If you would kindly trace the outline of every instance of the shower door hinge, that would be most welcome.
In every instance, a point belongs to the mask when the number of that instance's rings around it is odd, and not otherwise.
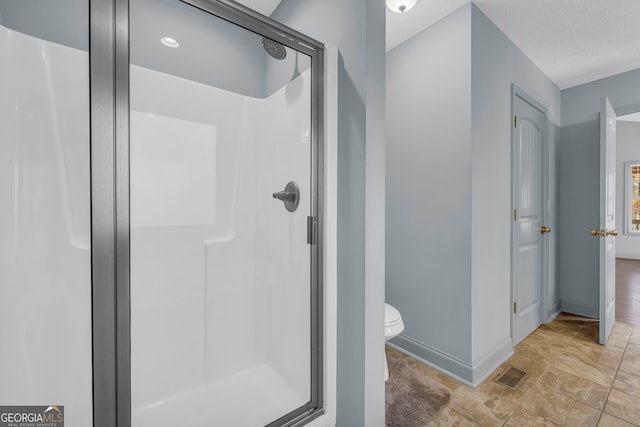
[[[311,245],[315,245],[317,240],[317,218],[314,216],[308,216],[307,219],[307,243]]]

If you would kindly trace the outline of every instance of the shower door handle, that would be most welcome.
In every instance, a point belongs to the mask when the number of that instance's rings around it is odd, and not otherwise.
[[[289,212],[293,212],[297,209],[299,202],[300,198],[300,194],[298,185],[293,180],[286,185],[284,190],[272,194],[273,198],[283,201],[285,207]]]
[[[296,198],[296,194],[293,192],[280,191],[280,192],[273,193],[273,198],[279,199],[280,200],[284,202],[290,201],[294,201]]]

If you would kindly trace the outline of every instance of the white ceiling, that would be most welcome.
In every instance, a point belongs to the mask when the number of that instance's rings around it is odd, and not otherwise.
[[[622,121],[629,121],[640,122],[640,112],[636,112],[638,113],[633,113],[625,115],[618,116],[617,119],[617,120]]]
[[[282,0],[236,0],[237,2],[242,4],[266,16],[270,16]]]
[[[563,89],[640,67],[640,0],[474,0],[475,4],[554,82]],[[404,15],[387,11],[386,23],[387,27],[387,51],[410,38],[469,1],[467,0],[418,0],[416,6]]]
[[[386,8],[386,52],[412,37],[440,20],[463,5],[469,2],[469,0],[418,0],[415,6],[408,12],[401,14],[392,12]]]

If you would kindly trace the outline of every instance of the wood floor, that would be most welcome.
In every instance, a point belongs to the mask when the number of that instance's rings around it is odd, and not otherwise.
[[[618,258],[616,261],[616,320],[636,325],[640,325],[640,260],[635,260]]]

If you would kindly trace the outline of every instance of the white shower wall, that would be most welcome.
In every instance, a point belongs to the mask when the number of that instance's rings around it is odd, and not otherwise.
[[[306,220],[310,203],[310,74],[308,70],[267,99],[250,98],[133,65],[131,69],[131,207],[132,380],[134,420],[145,426],[166,417],[173,400],[179,412],[188,393],[190,402],[209,401],[208,411],[232,412],[236,417],[243,407],[259,412],[262,405],[268,419],[270,410],[277,417],[310,400],[309,247],[306,242]],[[263,376],[273,382],[272,372],[288,390],[279,402],[276,390],[265,390],[274,401],[265,400],[265,396],[244,394],[237,402],[218,400],[211,388],[227,380]],[[299,184],[301,195],[300,208],[291,214],[271,195],[293,180]],[[162,147],[163,152],[150,159],[152,145]],[[157,206],[163,206],[163,226],[158,221]],[[189,174],[177,173],[189,164]],[[189,198],[176,197],[188,191]]]
[[[92,425],[91,304],[89,134],[89,66],[87,53],[38,39],[0,26],[0,236],[0,405],[65,405],[65,426],[84,427]]]

